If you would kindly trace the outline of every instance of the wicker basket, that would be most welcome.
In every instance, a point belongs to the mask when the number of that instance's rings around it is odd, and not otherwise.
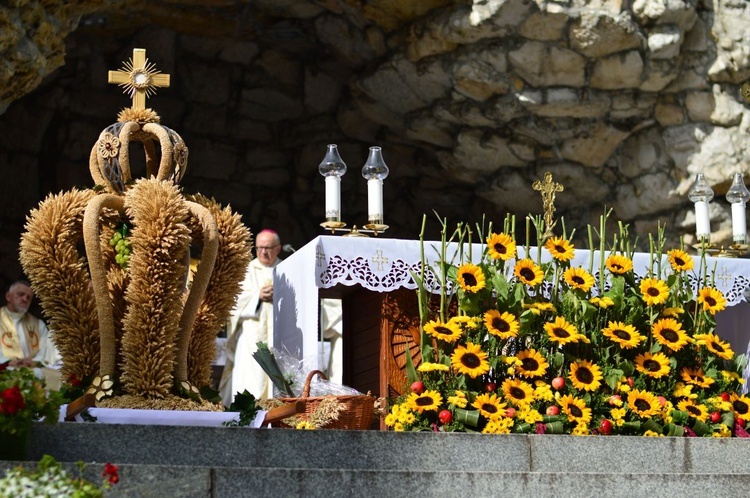
[[[320,429],[365,430],[370,429],[374,415],[376,398],[370,395],[340,395],[335,397],[340,404],[345,405],[344,409],[339,412],[338,419],[330,422]],[[279,400],[285,403],[295,403],[299,401],[306,401],[305,412],[298,415],[299,419],[306,420],[316,409],[323,397],[309,397],[312,378],[317,375],[324,380],[328,380],[324,373],[318,370],[313,370],[308,374],[300,398],[280,398]],[[282,422],[272,424],[278,427],[290,427]]]

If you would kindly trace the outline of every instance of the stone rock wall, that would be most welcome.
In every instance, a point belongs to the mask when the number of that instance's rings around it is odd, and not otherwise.
[[[605,208],[612,208],[612,222],[623,221],[644,240],[662,222],[673,244],[681,235],[690,244],[695,221],[687,195],[696,173],[703,172],[717,193],[711,212],[715,241],[726,243],[731,237],[730,210],[723,197],[736,171],[749,178],[747,138],[750,112],[738,90],[750,74],[750,3],[743,0],[370,0],[276,0],[191,2],[12,0],[0,6],[0,166],[5,179],[0,190],[0,274],[6,280],[17,276],[16,249],[25,215],[48,193],[90,184],[87,156],[99,133],[129,101],[117,87],[106,84],[106,70],[119,68],[135,47],[146,48],[149,60],[172,77],[172,85],[147,101],[162,117],[162,122],[182,135],[191,151],[184,190],[202,192],[234,207],[253,230],[271,225],[296,247],[322,232],[324,187],[317,169],[327,143],[337,143],[350,169],[343,179],[343,218],[351,225],[366,222],[366,185],[359,173],[370,145],[381,145],[391,172],[384,187],[386,236],[416,238],[426,213],[428,236],[437,236],[434,211],[454,221],[501,220],[508,211],[522,217],[541,211],[541,198],[530,186],[548,171],[566,187],[557,197],[558,215],[565,216],[567,227],[595,224]]]

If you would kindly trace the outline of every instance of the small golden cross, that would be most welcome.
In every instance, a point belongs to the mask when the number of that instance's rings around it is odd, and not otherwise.
[[[377,271],[383,271],[383,266],[384,264],[388,264],[389,260],[389,258],[383,256],[383,251],[381,250],[376,250],[376,256],[373,257],[372,260],[377,266]]]
[[[543,203],[545,226],[548,231],[553,225],[553,214],[555,210],[554,202],[556,193],[564,191],[564,187],[561,184],[557,183],[552,180],[552,175],[550,172],[546,172],[544,176],[544,181],[535,181],[532,186],[534,190],[541,192]]]
[[[108,72],[108,83],[113,83],[123,87],[126,93],[130,95],[132,99],[132,109],[146,109],[146,98],[154,94],[156,87],[170,87],[170,74],[163,74],[155,69],[155,65],[146,58],[146,49],[135,48],[133,51],[133,57],[128,62],[124,63],[122,70]]]

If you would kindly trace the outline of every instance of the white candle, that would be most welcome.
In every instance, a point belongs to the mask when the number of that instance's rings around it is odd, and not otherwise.
[[[708,202],[704,201],[696,201],[695,204],[696,226],[696,235],[699,240],[703,239],[710,240],[710,223],[708,206]]]
[[[746,240],[747,231],[746,226],[746,206],[744,202],[736,202],[731,204],[732,214],[733,238],[733,242],[744,244]]]
[[[368,218],[370,222],[381,223],[382,225],[383,217],[383,201],[382,190],[383,182],[379,179],[371,179],[367,181],[368,187]]]
[[[336,221],[340,221],[341,204],[340,199],[340,187],[341,177],[333,175],[325,177],[325,203],[326,219],[333,219]]]

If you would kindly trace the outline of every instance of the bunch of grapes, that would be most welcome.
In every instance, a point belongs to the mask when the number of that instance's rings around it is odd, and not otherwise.
[[[128,264],[132,250],[131,249],[132,242],[127,238],[128,234],[128,226],[124,222],[121,227],[115,231],[109,243],[114,247],[116,253],[115,260],[123,270],[127,269]]]

